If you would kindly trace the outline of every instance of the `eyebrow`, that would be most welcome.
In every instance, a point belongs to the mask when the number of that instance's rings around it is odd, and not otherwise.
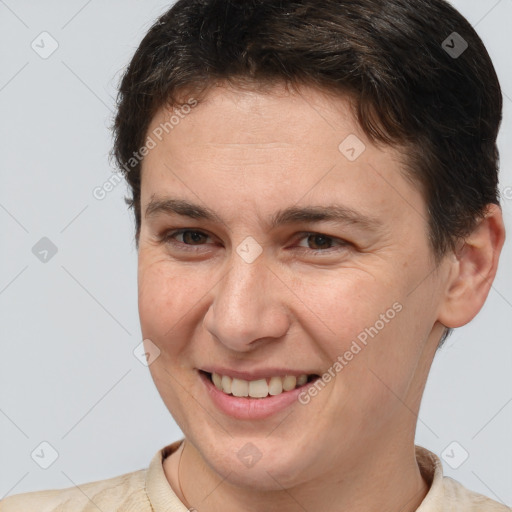
[[[282,225],[287,225],[297,223],[311,223],[323,221],[329,221],[352,225],[368,231],[379,232],[384,226],[384,222],[379,218],[366,215],[351,208],[339,205],[322,205],[301,207],[293,206],[276,212],[270,219],[269,225],[272,229]],[[158,199],[153,196],[145,210],[145,217],[149,218],[161,214],[178,215],[198,220],[203,220],[225,224],[222,218],[212,210],[204,206],[192,203],[186,200],[170,198]]]

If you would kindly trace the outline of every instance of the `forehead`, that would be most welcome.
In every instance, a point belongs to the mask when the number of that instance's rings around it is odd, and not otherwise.
[[[246,211],[251,207],[261,210],[268,206],[267,214],[274,214],[276,204],[315,203],[336,203],[370,213],[400,215],[413,208],[420,217],[425,213],[422,197],[403,176],[404,157],[397,148],[373,146],[354,119],[349,98],[332,98],[313,88],[304,87],[294,93],[278,87],[271,92],[241,91],[219,87],[209,92],[201,102],[192,108],[175,107],[174,112],[163,108],[154,116],[148,131],[148,137],[155,139],[156,145],[144,159],[142,167],[142,205],[147,204],[154,195],[168,189],[175,197],[177,189],[189,199],[198,195],[216,205],[225,199],[224,209],[232,205],[234,213],[243,200]]]

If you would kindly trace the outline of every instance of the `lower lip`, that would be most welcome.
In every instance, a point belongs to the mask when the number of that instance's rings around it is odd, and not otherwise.
[[[287,408],[298,401],[298,396],[309,383],[289,391],[284,392],[278,395],[269,395],[265,398],[236,397],[225,393],[221,391],[213,384],[208,376],[203,373],[199,372],[200,379],[205,384],[207,391],[213,402],[223,413],[237,419],[248,420],[265,419]]]

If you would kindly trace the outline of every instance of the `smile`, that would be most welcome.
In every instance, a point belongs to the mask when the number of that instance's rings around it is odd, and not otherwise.
[[[218,368],[216,372],[212,367],[210,371],[198,369],[198,375],[214,407],[223,414],[239,420],[263,420],[296,404],[300,405],[298,397],[306,387],[311,385],[321,377],[317,374],[302,373],[294,371],[295,375],[290,375],[290,372],[275,370],[246,372],[234,370],[223,372]]]
[[[217,389],[228,395],[239,397],[262,398],[279,395],[285,392],[290,391],[302,386],[317,376],[313,375],[309,376],[305,374],[297,376],[292,375],[280,376],[276,376],[249,381],[215,373],[208,374],[208,376]]]
[[[296,404],[300,404],[298,400],[299,395],[308,386],[312,385],[321,376],[314,374],[289,375],[266,377],[260,373],[255,375],[253,379],[247,380],[237,377],[199,370],[198,374],[214,407],[222,413],[238,420],[263,420]]]

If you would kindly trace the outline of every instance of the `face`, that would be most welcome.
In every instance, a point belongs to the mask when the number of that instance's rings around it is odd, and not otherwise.
[[[143,159],[138,279],[141,328],[148,351],[161,351],[149,368],[160,395],[205,467],[229,478],[237,485],[261,489],[282,489],[318,478],[341,477],[340,471],[364,467],[376,452],[414,438],[415,416],[442,326],[437,322],[446,268],[434,268],[427,237],[427,211],[421,194],[402,174],[402,159],[398,150],[373,146],[351,116],[348,100],[328,98],[316,90],[303,87],[299,93],[278,88],[266,93],[234,91],[219,86],[197,105],[180,111],[171,128],[161,129],[173,113],[162,109],[153,120],[148,132],[156,144]]]

